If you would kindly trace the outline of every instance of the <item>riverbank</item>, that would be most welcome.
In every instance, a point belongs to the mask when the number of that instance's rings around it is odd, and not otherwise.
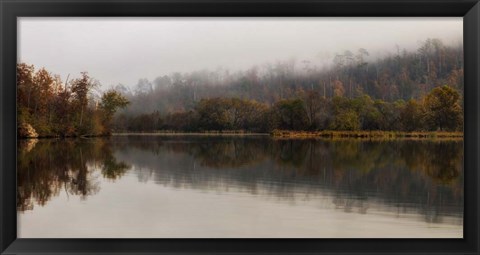
[[[18,139],[21,140],[26,140],[45,139],[61,139],[80,138],[90,138],[103,137],[107,137],[112,136],[106,134],[100,135],[90,134],[88,135],[71,135],[65,136],[57,135],[53,135],[33,136],[18,136]]]
[[[167,131],[169,132],[136,132],[116,133],[112,133],[112,136],[268,136],[271,134],[267,133],[257,133],[226,131],[220,131],[198,132],[173,132]]]
[[[299,131],[275,130],[270,133],[253,133],[241,131],[217,131],[195,132],[177,132],[169,131],[147,132],[136,132],[112,133],[113,136],[270,136],[276,139],[357,139],[456,139],[454,140],[463,139],[463,132],[426,132],[422,131],[412,132],[388,131],[333,131],[329,130],[319,131]]]
[[[361,138],[384,139],[463,139],[463,132],[446,132],[440,131],[428,132],[420,131],[412,132],[390,131],[319,131],[295,131],[279,130],[275,130],[270,134],[275,138]]]
[[[69,136],[50,136],[28,137],[19,137],[20,140],[37,139],[50,139],[73,138],[91,138],[98,137],[121,136],[270,136],[276,139],[454,139],[456,140],[463,139],[464,135],[463,132],[441,132],[437,131],[433,132],[411,132],[389,131],[305,131],[274,130],[270,133],[255,133],[232,131],[219,131],[197,132],[173,132],[169,131],[165,132],[161,131],[157,132],[127,132],[113,133],[109,135],[91,135]]]

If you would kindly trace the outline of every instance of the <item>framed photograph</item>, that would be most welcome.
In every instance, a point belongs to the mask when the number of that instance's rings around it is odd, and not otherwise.
[[[169,253],[276,254],[308,253],[323,254],[479,254],[479,159],[480,55],[480,4],[476,1],[321,1],[114,1],[20,1],[0,0],[1,32],[0,107],[1,181],[0,254],[162,254]]]

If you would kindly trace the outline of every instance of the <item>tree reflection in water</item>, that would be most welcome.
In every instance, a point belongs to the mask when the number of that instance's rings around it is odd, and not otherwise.
[[[329,194],[336,208],[347,212],[368,213],[372,201],[385,205],[384,209],[402,213],[413,209],[423,214],[427,222],[439,222],[446,215],[463,218],[463,140],[414,141],[410,140],[385,141],[343,140],[274,140],[267,137],[205,137],[131,136],[106,139],[74,140],[42,140],[29,150],[27,145],[19,145],[18,178],[18,210],[31,209],[34,200],[43,205],[63,188],[71,195],[87,196],[95,194],[100,188],[92,177],[94,171],[100,171],[105,179],[119,179],[130,167],[141,181],[153,180],[157,183],[174,187],[207,190],[228,190],[232,188],[253,194],[260,194],[284,200],[294,200],[302,193],[302,199],[312,198],[319,194]]]
[[[59,140],[50,139],[52,140],[21,140],[18,145],[17,180],[17,208],[22,211],[33,209],[34,201],[43,206],[48,201],[62,190],[68,195],[74,195],[79,196],[83,199],[90,195],[96,194],[100,188],[98,183],[91,174],[99,167],[104,178],[114,179],[118,178],[131,167],[124,163],[118,163],[112,154],[110,145],[105,141],[101,139],[97,139],[89,141],[83,141],[71,139]]]

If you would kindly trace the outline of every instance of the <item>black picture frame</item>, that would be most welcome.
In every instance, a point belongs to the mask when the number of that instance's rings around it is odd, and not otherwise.
[[[0,84],[0,178],[1,182],[0,249],[1,254],[150,254],[178,253],[187,254],[195,253],[218,254],[222,253],[281,254],[305,253],[330,254],[479,254],[479,210],[480,198],[478,186],[480,182],[478,171],[480,114],[480,71],[479,67],[480,53],[480,5],[478,0],[395,0],[391,1],[365,0],[286,0],[260,1],[218,0],[164,0],[156,1],[112,0],[86,1],[72,0],[0,0],[1,43]],[[451,16],[464,17],[465,123],[464,135],[465,167],[465,184],[464,239],[458,239],[21,239],[17,238],[16,179],[16,87],[17,17],[48,17],[99,16],[105,17],[122,16],[247,16],[325,16],[336,17],[340,16],[399,17],[432,17]]]

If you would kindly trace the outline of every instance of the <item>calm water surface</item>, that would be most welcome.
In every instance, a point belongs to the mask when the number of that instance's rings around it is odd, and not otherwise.
[[[173,237],[405,237],[463,237],[463,141],[417,141],[407,140],[387,141],[333,140],[274,140],[267,136],[227,137],[199,136],[116,136],[109,138],[58,140],[22,140],[18,147],[18,234],[19,238],[70,237],[168,238]]]

